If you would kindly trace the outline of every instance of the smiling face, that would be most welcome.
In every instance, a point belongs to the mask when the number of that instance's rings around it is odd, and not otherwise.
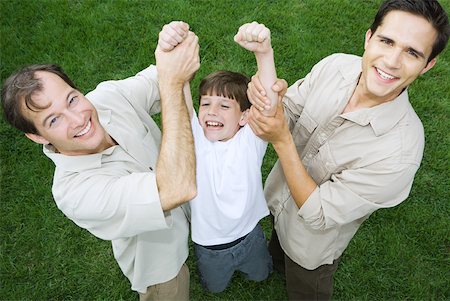
[[[112,145],[112,139],[103,128],[99,122],[97,112],[88,99],[78,91],[72,88],[57,75],[49,72],[40,71],[35,74],[42,84],[42,90],[33,94],[33,99],[35,103],[45,109],[32,111],[23,106],[24,114],[26,117],[33,121],[39,134],[33,134],[27,133],[26,136],[37,143],[44,144],[51,144],[61,153],[67,155],[82,155],[96,153],[100,152]]]
[[[212,95],[202,95],[200,101],[198,117],[201,126],[207,139],[211,141],[226,141],[233,137],[237,133],[240,128],[246,124],[247,111],[241,112],[239,104],[236,100],[222,96]]]
[[[395,98],[420,75],[424,73],[434,66],[436,60],[434,59],[427,63],[429,57],[431,53],[433,44],[437,36],[437,32],[433,27],[425,18],[414,15],[410,13],[399,11],[391,11],[385,17],[382,23],[373,34],[369,29],[366,34],[365,47],[362,63],[362,74],[355,93],[357,93],[364,99],[369,100],[377,104],[392,100]]]

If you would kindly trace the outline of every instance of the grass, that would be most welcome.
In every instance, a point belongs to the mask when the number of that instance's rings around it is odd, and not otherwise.
[[[154,62],[153,53],[159,31],[164,24],[173,20],[185,20],[200,38],[202,65],[192,85],[196,87],[203,76],[220,68],[253,74],[256,66],[253,56],[235,44],[232,38],[238,27],[255,19],[271,28],[278,75],[291,83],[305,75],[315,63],[328,54],[339,52],[362,54],[364,35],[381,0],[351,0],[219,1],[193,0],[124,1],[0,0],[0,69],[1,83],[13,71],[25,64],[53,62],[60,64],[84,92],[91,90],[101,81],[129,77]],[[395,208],[377,211],[360,229],[345,252],[335,278],[335,300],[437,300],[450,299],[450,204],[449,200],[450,182],[450,119],[450,53],[447,49],[441,56],[437,65],[409,88],[411,100],[425,127],[426,143],[424,158],[409,199]],[[53,163],[46,158],[39,147],[0,120],[1,185],[0,190],[0,300],[138,300],[113,258],[110,243],[94,237],[68,220],[56,207],[51,194]],[[237,274],[228,289],[220,294],[208,294],[200,286],[192,254],[188,261],[191,273],[191,300],[286,300],[283,278],[275,272],[263,283],[248,282]],[[271,148],[264,161],[263,172],[265,178],[277,158]],[[270,222],[266,218],[262,223],[269,236]],[[450,12],[450,0],[441,0],[442,5]]]

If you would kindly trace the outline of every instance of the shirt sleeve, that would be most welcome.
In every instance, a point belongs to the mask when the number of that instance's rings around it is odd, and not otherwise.
[[[79,226],[86,229],[99,238],[107,240],[130,237],[149,231],[155,231],[171,227],[172,223],[171,215],[163,212],[160,202],[156,181],[156,175],[150,171],[140,173],[132,173],[124,176],[96,175],[82,177],[78,174],[67,177],[62,181],[70,181],[70,184],[54,183],[60,189],[53,189],[55,200],[58,206],[64,213],[68,217]]]
[[[152,65],[133,76],[122,80],[106,81],[99,84],[96,89],[89,94],[86,95],[87,99],[91,97],[95,99],[99,98],[103,102],[106,107],[110,98],[104,97],[108,95],[107,91],[111,90],[113,95],[122,94],[134,107],[143,109],[151,115],[161,112],[159,87],[156,67]],[[121,99],[116,97],[112,99]]]
[[[316,188],[298,212],[299,217],[302,218],[314,229],[322,230],[346,224],[362,218],[366,218],[372,213],[378,209],[392,207],[399,204],[408,197],[418,165],[412,164],[386,164],[386,162],[379,162],[368,167],[355,170],[345,170],[338,174],[332,175],[331,179]]]
[[[316,82],[316,78],[321,75],[323,70],[329,62],[333,57],[333,55],[324,59],[315,65],[309,73],[303,78],[298,80],[292,85],[288,89],[283,99],[283,103],[285,111],[285,115],[289,125],[291,132],[296,122],[299,118],[307,102],[312,89],[315,89]]]
[[[242,144],[247,145],[247,149],[250,150],[250,154],[254,154],[258,159],[258,165],[262,165],[263,160],[266,150],[267,150],[268,142],[267,142],[255,135],[249,124],[247,124],[239,131],[243,131],[243,134],[241,138],[243,140]]]

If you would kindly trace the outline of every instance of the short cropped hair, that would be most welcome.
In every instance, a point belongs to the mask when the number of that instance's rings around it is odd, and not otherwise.
[[[449,38],[450,30],[448,17],[445,11],[437,0],[386,0],[380,7],[370,28],[372,33],[372,35],[382,23],[387,14],[392,11],[401,11],[413,14],[425,18],[434,28],[437,32],[438,35],[432,49],[428,62],[435,58],[445,48]]]
[[[243,74],[235,72],[222,70],[210,74],[203,79],[200,84],[199,89],[199,103],[202,96],[207,95],[216,95],[236,100],[239,103],[240,109],[242,112],[250,108],[251,104],[248,98],[247,93],[247,88],[250,78]]]
[[[77,89],[75,85],[63,70],[61,67],[53,64],[44,64],[40,65],[32,65],[26,66],[14,73],[4,82],[1,93],[3,111],[6,121],[16,128],[25,133],[39,134],[33,121],[24,116],[24,103],[28,109],[35,112],[46,108],[37,105],[33,98],[33,94],[42,91],[43,86],[41,80],[34,75],[39,71],[49,72],[57,75],[72,88]]]

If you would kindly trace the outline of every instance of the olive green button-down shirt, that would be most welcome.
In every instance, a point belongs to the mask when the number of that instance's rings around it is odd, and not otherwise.
[[[280,162],[276,163],[266,181],[265,194],[270,209],[275,218],[275,226],[282,248],[291,259],[306,269],[314,269],[323,264],[330,264],[341,255],[363,221],[369,217],[376,209],[396,206],[408,197],[415,174],[421,162],[424,146],[424,133],[422,124],[409,102],[406,90],[392,101],[369,108],[346,113],[342,113],[356,87],[361,71],[361,58],[353,55],[335,54],[324,59],[316,65],[304,79],[299,80],[290,87],[284,98],[285,113],[299,154],[305,167],[318,186],[300,209],[293,200],[286,182]]]

